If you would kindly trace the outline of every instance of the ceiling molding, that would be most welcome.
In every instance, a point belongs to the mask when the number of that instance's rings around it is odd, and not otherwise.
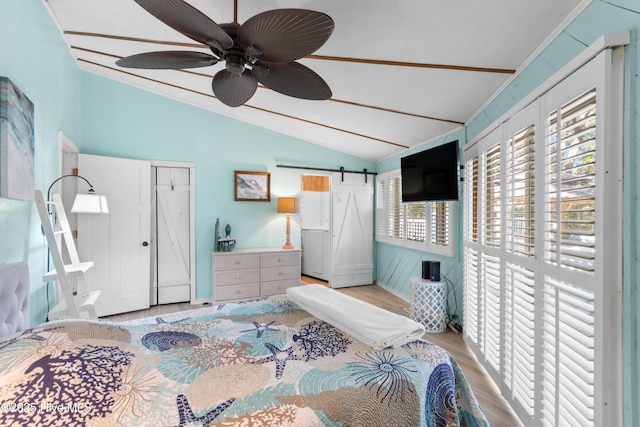
[[[448,119],[440,118],[402,111],[381,107],[354,102],[340,99],[331,98],[327,101],[363,108],[371,109],[390,113],[403,115],[407,116],[459,125],[463,125],[464,122]],[[101,51],[81,47],[75,45],[71,45],[71,49],[75,50],[100,55],[110,57],[116,59],[122,59],[121,56]],[[186,69],[177,69],[168,71],[178,71],[210,79],[213,75],[193,71]],[[116,68],[105,66],[110,69],[121,71],[125,71]],[[262,85],[258,85],[260,89],[269,89]],[[79,57],[78,60],[82,60]]]
[[[514,74],[516,70],[510,69],[493,68],[466,66],[451,65],[439,64],[419,63],[396,61],[378,60],[358,58],[349,58],[332,56],[316,55],[309,55],[305,58],[313,59],[343,62],[358,63],[373,65],[381,65],[407,67],[439,69],[462,71],[507,74]]]
[[[398,61],[380,60],[320,55],[309,55],[304,58],[312,59],[342,62],[392,66],[451,70],[473,72],[495,73],[502,74],[514,74],[516,70],[508,69],[482,67],[440,64],[420,63]],[[201,49],[210,49],[207,45],[196,43],[190,43],[160,40],[95,33],[88,32],[68,31],[64,31],[64,34],[69,35],[101,38],[166,45],[196,48]]]
[[[344,129],[317,122],[286,114],[255,106],[245,103],[240,107],[245,107],[250,108],[264,112],[314,125],[352,135],[383,143],[406,149],[411,147],[405,145],[363,134],[358,133]],[[184,87],[176,85],[123,70],[80,58],[78,58],[78,61],[104,68],[155,83],[165,85],[174,88],[215,99],[214,95],[205,93]],[[176,71],[185,71],[183,70],[173,70]]]
[[[448,119],[439,118],[428,116],[412,113],[391,109],[363,104],[349,101],[330,98],[329,101],[360,107],[373,109],[381,111],[415,117],[430,120],[462,125],[464,124],[464,122]]]
[[[159,40],[150,39],[135,37],[122,36],[106,34],[88,32],[70,31],[68,30],[63,33],[67,35],[100,38],[111,39],[125,41],[129,41],[145,43],[158,44],[184,47],[208,49],[208,46],[202,44],[196,43],[177,42],[173,41]]]

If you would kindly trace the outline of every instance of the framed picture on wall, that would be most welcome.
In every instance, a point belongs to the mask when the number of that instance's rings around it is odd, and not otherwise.
[[[235,201],[257,201],[270,202],[270,172],[265,172],[235,171]]]
[[[27,200],[33,200],[34,196],[34,104],[27,98],[25,94],[6,77],[0,77],[0,197]]]

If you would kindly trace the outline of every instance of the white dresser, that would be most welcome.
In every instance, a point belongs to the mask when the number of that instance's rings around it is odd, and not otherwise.
[[[215,303],[253,298],[284,293],[287,288],[300,285],[301,275],[301,249],[285,250],[278,248],[262,248],[260,249],[235,249],[231,252],[212,252],[212,302]]]

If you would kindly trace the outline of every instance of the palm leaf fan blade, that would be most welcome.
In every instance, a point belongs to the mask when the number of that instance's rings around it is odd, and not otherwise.
[[[272,63],[281,63],[290,62],[306,56],[316,51],[327,41],[334,29],[334,21],[327,15],[321,12],[302,9],[278,9],[258,14],[246,21],[238,30],[238,41],[245,51],[251,46],[256,46],[262,54],[256,55],[262,61]]]
[[[213,56],[205,53],[182,51],[161,51],[157,52],[150,52],[133,55],[117,60],[116,65],[129,68],[156,69],[172,69],[195,68],[209,66],[217,63],[219,60]]]
[[[135,0],[138,4],[151,14],[164,23],[190,38],[201,43],[214,47],[218,44],[227,49],[233,47],[233,41],[229,35],[219,26],[212,20],[201,12],[182,0]]]
[[[285,95],[302,99],[313,100],[324,100],[329,99],[332,95],[331,90],[325,81],[319,75],[309,68],[297,62],[290,62],[283,64],[272,64],[268,66],[255,66],[253,70],[254,77],[261,83],[271,89]]]

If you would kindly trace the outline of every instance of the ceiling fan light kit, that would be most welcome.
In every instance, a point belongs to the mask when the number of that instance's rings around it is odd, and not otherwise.
[[[196,41],[209,46],[213,55],[201,52],[177,51],[148,52],[129,56],[118,60],[116,64],[123,67],[149,69],[178,69],[204,67],[225,61],[225,68],[214,75],[212,85],[213,94],[223,103],[232,107],[243,105],[253,96],[259,83],[279,93],[296,98],[311,100],[325,100],[331,98],[332,93],[326,82],[317,73],[296,61],[316,51],[327,41],[334,29],[334,22],[331,17],[321,12],[303,9],[278,9],[264,12],[251,17],[242,25],[236,23],[218,24],[183,0],[134,0],[145,10],[167,25]]]

